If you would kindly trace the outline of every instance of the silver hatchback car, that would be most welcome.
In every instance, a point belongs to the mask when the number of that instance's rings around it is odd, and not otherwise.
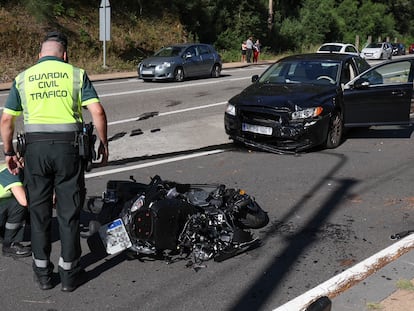
[[[158,51],[151,57],[144,59],[138,66],[137,70],[139,79],[146,81],[165,80],[171,80],[181,82],[186,78],[208,76],[217,78],[221,75],[222,63],[220,56],[211,45],[195,43],[193,44],[177,44],[164,47]]]

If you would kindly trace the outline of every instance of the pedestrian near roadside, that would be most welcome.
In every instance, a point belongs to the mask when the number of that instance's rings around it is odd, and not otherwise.
[[[243,41],[241,47],[241,54],[242,56],[241,60],[242,62],[246,62],[246,54],[247,50],[246,41]]]
[[[62,291],[69,292],[74,290],[85,281],[85,273],[80,264],[81,249],[80,242],[80,212],[86,194],[84,176],[84,162],[79,154],[79,143],[78,138],[83,126],[82,108],[87,108],[91,114],[100,142],[98,153],[102,165],[106,165],[108,158],[107,121],[105,113],[95,89],[84,70],[67,63],[67,37],[59,32],[50,32],[41,45],[38,62],[18,75],[13,82],[1,119],[1,132],[8,169],[13,174],[17,174],[22,167],[15,154],[12,143],[16,117],[23,114],[26,139],[26,150],[24,156],[24,182],[27,192],[31,224],[31,242],[33,257],[34,280],[42,290],[50,289],[56,285],[52,277],[54,266],[50,260],[51,246],[51,233],[53,202],[53,196],[56,196],[56,212],[61,243],[61,249],[58,267]]]
[[[261,50],[261,45],[259,40],[257,39],[253,46],[253,62],[256,63],[258,62],[259,57]]]
[[[251,63],[252,58],[253,44],[253,39],[251,35],[246,41],[246,49],[247,49],[246,53],[247,63]]]
[[[0,164],[0,226],[3,233],[1,237],[3,239],[2,252],[3,256],[10,256],[15,258],[31,256],[31,250],[30,246],[25,246],[21,244],[24,238],[25,221],[27,217],[27,201],[24,187],[21,178],[21,174],[17,175],[14,175],[10,173],[5,163]]]

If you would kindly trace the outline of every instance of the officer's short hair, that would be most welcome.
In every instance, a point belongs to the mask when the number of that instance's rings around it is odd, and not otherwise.
[[[66,35],[58,31],[52,31],[47,33],[44,39],[44,42],[49,41],[55,41],[61,43],[65,50],[66,52],[68,43],[67,37]]]

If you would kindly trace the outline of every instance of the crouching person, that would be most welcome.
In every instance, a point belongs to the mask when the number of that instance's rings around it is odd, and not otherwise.
[[[21,179],[19,175],[12,175],[5,164],[0,164],[0,225],[3,232],[3,241],[2,252],[4,256],[19,257],[26,257],[31,255],[31,250],[30,246],[25,246],[21,244],[24,237],[24,228],[27,215],[27,203],[25,191]]]

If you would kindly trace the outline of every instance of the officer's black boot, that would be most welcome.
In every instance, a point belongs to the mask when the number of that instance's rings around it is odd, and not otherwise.
[[[34,263],[33,264],[34,276],[34,280],[37,284],[41,290],[46,290],[50,289],[54,287],[53,280],[52,276],[53,274],[54,265],[51,263],[48,264],[50,265],[46,268],[42,268],[36,267]]]
[[[63,268],[59,266],[58,268],[61,281],[62,284],[61,291],[66,292],[71,292],[81,285],[87,282],[87,274],[84,269],[83,269],[79,266],[71,270],[64,270]]]

